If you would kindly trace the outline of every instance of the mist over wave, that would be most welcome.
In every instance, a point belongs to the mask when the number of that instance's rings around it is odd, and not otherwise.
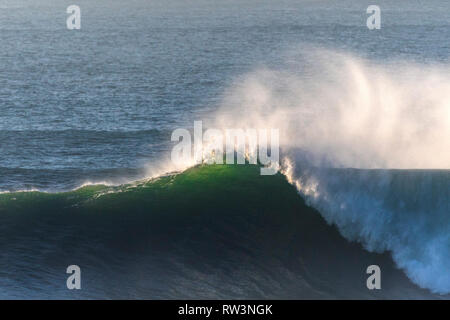
[[[310,49],[289,54],[285,65],[277,69],[260,68],[237,81],[226,94],[216,126],[250,128],[279,128],[281,132],[280,142],[282,147],[302,149],[303,156],[308,156],[308,160],[315,165],[335,167],[421,169],[450,169],[450,67],[446,65],[420,65],[406,62],[392,61],[383,65],[356,57],[350,54],[321,49]]]
[[[446,294],[450,292],[450,170],[450,69],[448,65],[422,65],[401,61],[381,63],[368,61],[346,53],[312,48],[289,54],[291,58],[279,69],[260,68],[235,83],[227,93],[215,126],[243,128],[280,128],[280,145],[284,155],[284,173],[310,205],[314,206],[330,224],[335,224],[348,240],[361,242],[369,251],[390,251],[397,266],[403,269],[413,282],[436,293]]]

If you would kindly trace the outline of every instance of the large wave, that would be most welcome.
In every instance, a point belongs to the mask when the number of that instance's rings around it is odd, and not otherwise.
[[[14,192],[0,195],[0,246],[5,255],[0,260],[4,273],[0,278],[5,297],[67,297],[62,270],[75,259],[88,268],[86,297],[241,298],[317,297],[322,298],[376,298],[437,297],[411,285],[390,265],[386,255],[363,252],[352,241],[361,242],[367,250],[378,253],[390,251],[395,262],[413,282],[436,293],[450,294],[450,148],[450,77],[448,66],[424,65],[403,62],[375,63],[346,54],[320,50],[290,54],[289,62],[277,69],[260,69],[242,78],[225,93],[223,105],[210,125],[216,128],[279,128],[282,153],[282,172],[301,195],[331,224],[336,225],[343,236],[353,243],[346,243],[332,227],[323,226],[317,212],[305,206],[292,187],[278,175],[261,177],[257,166],[203,166],[156,179],[113,187],[95,185],[95,179],[76,190],[65,193]],[[365,268],[374,263],[382,266],[383,292],[369,292],[365,286]],[[159,176],[163,173],[185,170],[194,163],[185,163],[177,167],[168,160],[148,168],[147,176]],[[45,266],[45,273],[36,275],[34,265]]]
[[[257,165],[211,165],[192,168],[181,173],[115,187],[87,186],[74,191],[61,193],[19,192],[0,195],[0,275],[1,297],[6,298],[201,298],[209,299],[225,298],[309,298],[396,298],[442,298],[412,284],[400,270],[396,269],[388,255],[369,253],[356,244],[346,241],[335,228],[327,225],[316,211],[306,205],[293,186],[282,175],[262,176]],[[65,269],[72,264],[78,264],[82,270],[82,291],[67,290]],[[366,267],[373,264],[380,265],[382,272],[382,290],[368,290],[366,286]]]

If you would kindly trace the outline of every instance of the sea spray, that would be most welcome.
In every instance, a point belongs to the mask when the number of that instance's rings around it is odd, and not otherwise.
[[[217,115],[217,124],[226,127],[230,122],[241,127],[280,127],[280,145],[284,159],[283,172],[309,204],[318,209],[328,223],[337,225],[341,233],[349,240],[361,242],[368,250],[377,252],[390,251],[395,261],[416,284],[442,294],[450,293],[450,171],[450,71],[449,65],[421,65],[411,62],[398,63],[369,61],[346,53],[320,49],[308,49],[295,54],[289,62],[277,69],[259,68],[231,86],[225,97],[222,110]],[[238,117],[245,112],[246,118]]]

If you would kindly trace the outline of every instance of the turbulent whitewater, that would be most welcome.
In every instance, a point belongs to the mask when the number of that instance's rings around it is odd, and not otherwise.
[[[342,235],[350,240],[361,242],[368,251],[383,252],[390,251],[396,264],[404,270],[411,280],[422,287],[443,294],[450,293],[450,275],[447,271],[450,265],[450,170],[372,170],[350,169],[324,169],[310,168],[299,173],[296,178],[290,178],[309,204],[315,207],[329,223],[337,225]],[[287,173],[292,174],[293,169],[289,168]]]

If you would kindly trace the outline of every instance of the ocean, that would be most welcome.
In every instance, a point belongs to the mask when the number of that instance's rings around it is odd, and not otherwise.
[[[369,30],[366,25],[368,1],[345,0],[217,1],[193,0],[75,1],[81,9],[81,30],[66,29],[67,8],[73,2],[50,0],[1,0],[0,11],[0,298],[91,299],[262,298],[307,299],[450,299],[450,3],[445,0],[417,1],[376,1],[381,10],[381,29]],[[172,132],[178,128],[190,129],[200,119],[207,128],[280,128],[280,173],[261,177],[258,165],[202,165],[175,169],[170,160]],[[366,285],[368,265],[381,267],[382,290],[368,290]],[[78,265],[81,270],[81,290],[69,290],[66,285],[68,265]]]

